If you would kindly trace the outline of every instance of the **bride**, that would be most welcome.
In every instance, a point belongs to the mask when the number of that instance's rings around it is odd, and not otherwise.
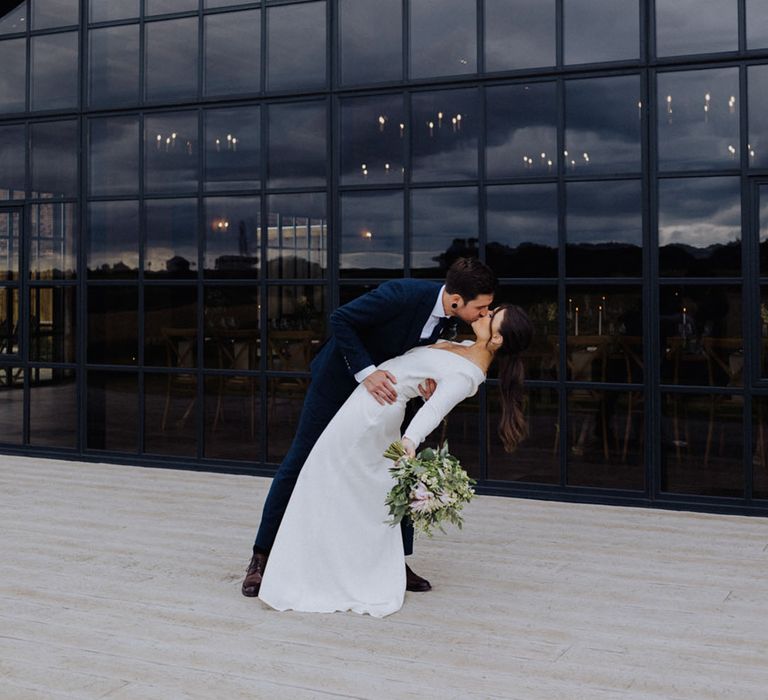
[[[498,362],[502,413],[498,432],[506,449],[510,452],[525,435],[526,428],[522,410],[523,365],[519,354],[529,346],[533,329],[525,312],[515,305],[504,305],[471,324],[477,340],[417,347],[380,365],[397,378],[398,397],[394,404],[379,404],[362,385],[353,392],[316,442],[301,471],[269,557],[259,593],[259,598],[274,609],[313,612],[353,611],[380,617],[396,612],[402,606],[406,584],[403,546],[400,530],[386,523],[389,513],[384,501],[393,484],[388,469],[392,462],[382,456],[387,447],[399,437],[407,400],[419,395],[418,385],[427,378],[434,378],[438,386],[429,400],[424,403],[408,426],[401,440],[410,456],[415,455],[416,448],[460,401],[476,393],[494,359]]]

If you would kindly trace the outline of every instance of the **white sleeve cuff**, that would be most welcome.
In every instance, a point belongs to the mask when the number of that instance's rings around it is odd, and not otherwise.
[[[377,370],[376,365],[370,365],[354,375],[355,380],[359,383],[361,383],[369,376]]]

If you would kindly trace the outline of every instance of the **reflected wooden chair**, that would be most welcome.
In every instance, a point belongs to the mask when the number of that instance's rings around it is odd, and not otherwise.
[[[312,342],[315,336],[312,331],[284,331],[274,330],[269,332],[270,363],[272,369],[288,372],[307,372],[312,358]],[[289,404],[295,402],[302,403],[309,384],[308,378],[284,376],[271,378],[269,389],[269,407],[270,413],[274,413],[279,398],[288,400]]]
[[[234,330],[218,334],[214,338],[217,350],[219,368],[225,370],[258,370],[260,334],[258,329],[247,330]],[[230,394],[243,395],[249,402],[249,430],[251,439],[255,438],[256,432],[257,400],[257,378],[252,375],[220,375],[218,385],[217,400],[212,429],[215,433],[220,423],[225,421],[224,408],[224,398]]]
[[[180,394],[191,397],[182,416],[176,423],[178,428],[182,427],[190,415],[196,402],[196,378],[194,374],[197,334],[196,328],[162,328],[161,333],[166,356],[166,366],[170,368],[189,368],[192,373],[188,374],[169,373],[167,378],[165,403],[161,423],[161,430],[165,432],[171,408],[172,399]]]

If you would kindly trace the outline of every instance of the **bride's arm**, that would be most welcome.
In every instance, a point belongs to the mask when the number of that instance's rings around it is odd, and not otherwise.
[[[414,444],[414,449],[436,428],[447,414],[461,401],[475,393],[476,387],[473,381],[463,374],[453,374],[440,380],[430,399],[423,404],[409,424],[403,436]]]

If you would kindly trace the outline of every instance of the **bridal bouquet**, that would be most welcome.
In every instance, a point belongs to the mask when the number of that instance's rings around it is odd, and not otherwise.
[[[385,500],[391,516],[390,524],[397,525],[406,515],[410,518],[417,533],[432,536],[434,526],[444,532],[443,523],[448,522],[462,528],[463,520],[460,513],[465,503],[470,501],[474,494],[473,486],[476,482],[468,476],[456,458],[449,453],[447,443],[437,450],[427,448],[413,458],[408,458],[402,443],[398,441],[390,444],[383,456],[394,461],[394,465],[389,471],[396,481]]]

